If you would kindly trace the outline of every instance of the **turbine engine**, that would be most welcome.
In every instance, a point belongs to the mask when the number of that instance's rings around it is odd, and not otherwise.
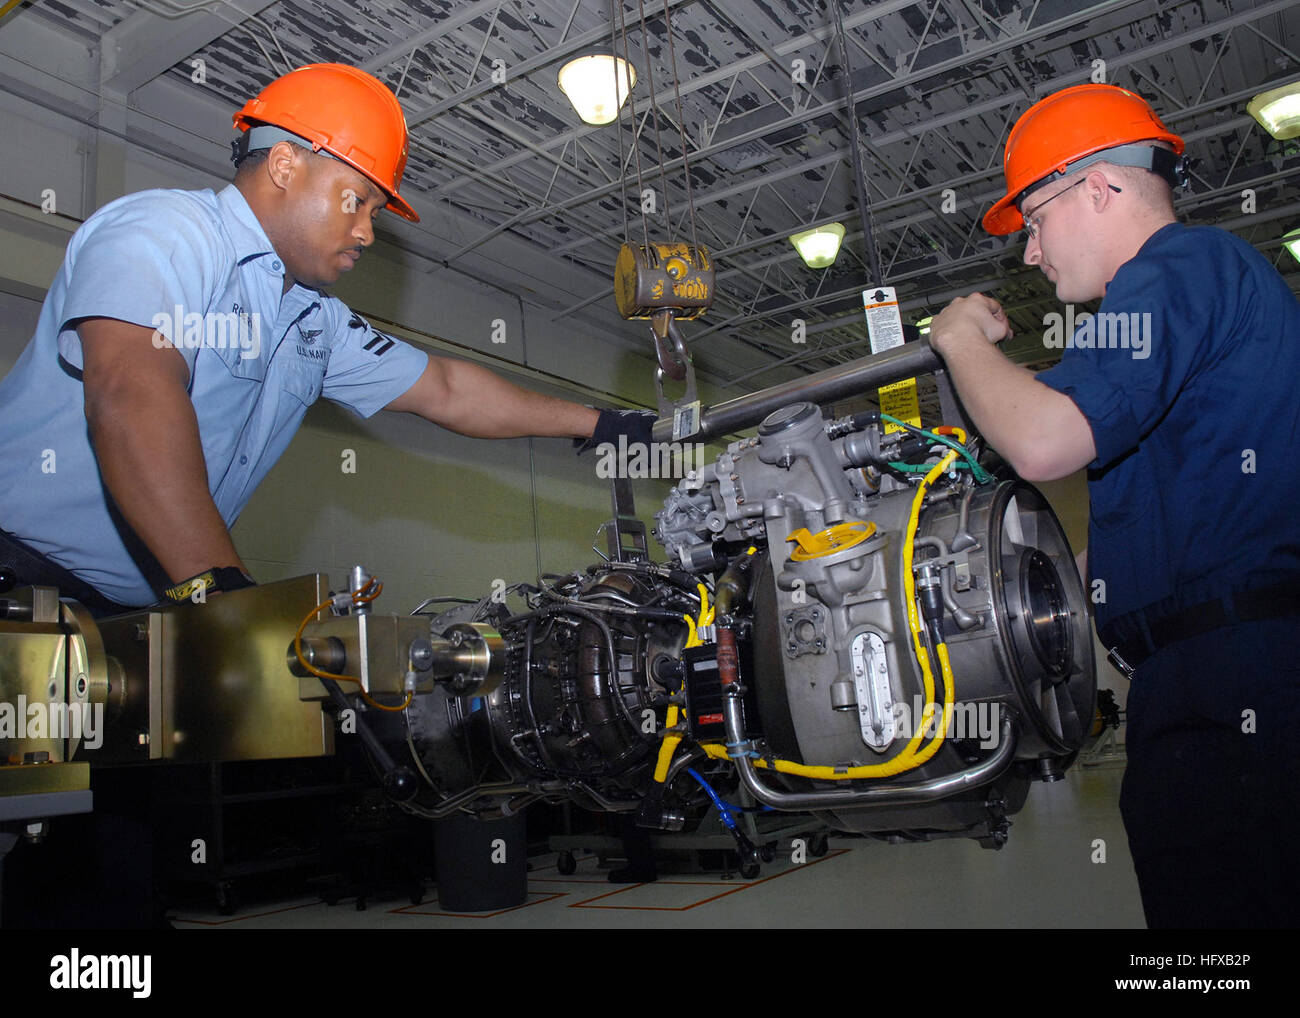
[[[408,809],[424,814],[510,812],[535,799],[570,800],[592,810],[635,811],[644,826],[675,829],[700,812],[716,784],[741,786],[767,809],[815,814],[836,829],[900,841],[964,835],[998,848],[1033,779],[1059,779],[1087,735],[1094,714],[1095,674],[1084,594],[1064,532],[1043,496],[1026,482],[993,479],[958,428],[888,430],[878,413],[825,421],[816,404],[799,402],[769,414],[757,431],[675,486],[656,518],[654,532],[670,561],[609,561],[575,574],[509,588],[510,598],[489,596],[438,615],[428,625],[436,659],[451,640],[464,660],[496,656],[477,676],[422,685],[408,673],[406,709],[366,712],[389,788]]]

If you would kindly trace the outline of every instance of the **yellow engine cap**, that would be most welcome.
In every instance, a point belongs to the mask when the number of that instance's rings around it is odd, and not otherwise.
[[[830,555],[864,542],[876,533],[876,525],[872,522],[852,521],[834,525],[814,534],[803,528],[793,532],[788,536],[787,541],[796,542],[798,546],[791,554],[791,560],[802,561]]]

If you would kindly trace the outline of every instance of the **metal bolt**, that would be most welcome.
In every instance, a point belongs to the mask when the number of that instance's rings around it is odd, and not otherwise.
[[[432,664],[432,648],[429,642],[421,637],[411,642],[409,650],[409,656],[412,663],[417,669],[426,670]]]

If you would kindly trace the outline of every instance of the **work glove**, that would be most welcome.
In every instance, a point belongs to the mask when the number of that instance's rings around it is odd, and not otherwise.
[[[638,444],[649,446],[652,441],[652,427],[658,418],[656,414],[650,411],[602,409],[592,436],[588,439],[575,439],[574,444],[578,455],[607,443],[617,446],[620,436],[626,436],[626,447]]]

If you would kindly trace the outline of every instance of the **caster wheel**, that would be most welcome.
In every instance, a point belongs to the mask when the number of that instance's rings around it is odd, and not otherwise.
[[[365,898],[359,896],[356,900],[355,907],[355,911],[366,911],[367,905]]]
[[[808,849],[809,853],[812,857],[819,858],[826,855],[829,849],[828,836],[824,834],[819,834],[812,837],[809,842]]]
[[[774,843],[768,843],[761,846],[758,851],[759,857],[762,862],[769,863],[775,859],[776,855],[776,847]]]
[[[751,880],[757,877],[762,869],[758,861],[750,860],[745,860],[740,863],[738,869],[741,877],[747,880]]]
[[[574,855],[571,851],[563,851],[559,853],[557,860],[557,870],[562,875],[571,875],[576,872],[576,859]]]

